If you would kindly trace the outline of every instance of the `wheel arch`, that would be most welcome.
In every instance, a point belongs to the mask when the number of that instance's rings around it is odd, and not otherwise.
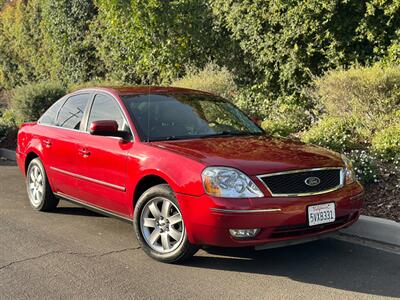
[[[144,176],[137,182],[137,183],[134,189],[133,196],[133,200],[132,207],[134,211],[134,209],[136,204],[140,197],[144,192],[150,188],[159,184],[167,184],[172,188],[171,184],[164,178],[161,176],[157,174],[148,174]]]
[[[32,160],[36,158],[40,158],[39,154],[36,152],[31,150],[31,151],[28,152],[25,159],[24,164],[24,171],[25,175],[26,175],[29,164]]]

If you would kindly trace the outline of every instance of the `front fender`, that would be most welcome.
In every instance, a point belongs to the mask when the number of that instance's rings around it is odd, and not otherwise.
[[[175,193],[179,193],[197,196],[204,194],[204,190],[201,179],[201,173],[205,166],[201,163],[186,157],[170,151],[142,144],[137,144],[129,154],[127,164],[129,181],[127,184],[133,192],[138,182],[145,176],[154,175],[160,177],[169,184]]]

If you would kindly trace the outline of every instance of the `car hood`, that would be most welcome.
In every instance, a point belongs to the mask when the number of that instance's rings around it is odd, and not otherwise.
[[[154,146],[169,150],[195,159],[203,163],[208,166],[228,166],[236,168],[250,175],[256,175],[287,170],[304,169],[322,167],[339,167],[343,166],[343,162],[339,154],[317,146],[304,144],[296,141],[282,138],[276,138],[265,136],[246,136],[242,137],[223,137],[173,141],[152,142]]]

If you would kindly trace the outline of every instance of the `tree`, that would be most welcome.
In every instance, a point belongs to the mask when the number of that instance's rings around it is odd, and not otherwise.
[[[319,75],[330,68],[347,67],[355,63],[364,64],[373,63],[384,56],[399,25],[400,14],[398,0],[379,0],[361,1],[357,0],[339,1],[318,0],[304,1],[241,0],[240,0],[210,0],[214,14],[219,26],[228,30],[232,39],[239,42],[242,50],[248,57],[247,62],[253,70],[253,79],[270,98],[289,97],[293,96],[298,99],[302,87],[308,84],[314,75]]]
[[[91,0],[60,0],[56,1],[48,0],[42,0],[42,5],[43,15],[42,26],[44,33],[44,42],[48,47],[51,55],[48,59],[51,63],[51,78],[55,79],[59,78],[64,82],[69,83],[86,81],[97,75],[97,62],[95,59],[95,49],[89,36],[90,25],[97,13],[97,9]]]
[[[188,0],[177,0],[173,1],[153,0],[148,1],[132,0],[114,0],[110,1],[100,0],[96,2],[99,8],[99,14],[95,28],[96,45],[99,56],[104,63],[109,76],[129,82],[149,84],[167,83],[183,74],[187,65],[193,65],[197,67],[203,67],[209,59],[215,58],[218,47],[219,42],[217,35],[213,30],[212,16],[206,1]]]

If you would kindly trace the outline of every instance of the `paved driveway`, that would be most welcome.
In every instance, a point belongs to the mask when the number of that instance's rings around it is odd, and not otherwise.
[[[29,206],[25,192],[24,180],[15,166],[0,166],[0,299],[58,299],[62,298],[89,299],[118,298],[187,299],[191,298],[214,299],[297,299],[301,298],[316,299],[374,298],[381,297],[400,297],[400,255],[342,241],[329,239],[292,247],[254,252],[247,249],[211,249],[199,252],[194,259],[184,265],[169,265],[152,261],[139,249],[130,224],[96,214],[84,209],[62,202],[55,213],[41,213],[33,211]]]

